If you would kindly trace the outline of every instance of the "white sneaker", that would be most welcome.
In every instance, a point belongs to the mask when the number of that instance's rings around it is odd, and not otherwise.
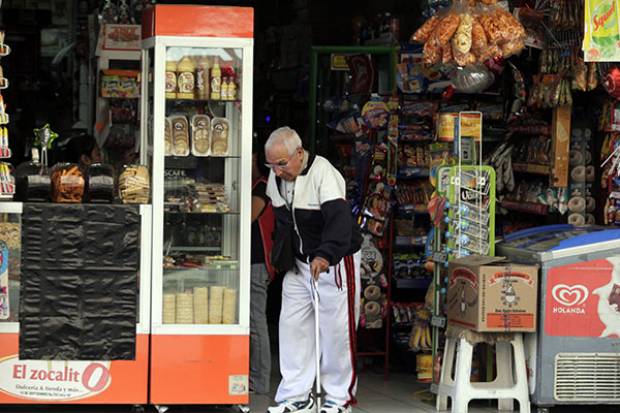
[[[333,401],[327,400],[322,406],[320,410],[320,413],[351,413],[352,409],[350,405],[345,406],[341,405],[339,405]]]
[[[313,413],[315,410],[315,404],[314,399],[310,397],[308,400],[295,402],[285,401],[275,406],[268,408],[267,413],[287,413],[291,412],[304,413]]]

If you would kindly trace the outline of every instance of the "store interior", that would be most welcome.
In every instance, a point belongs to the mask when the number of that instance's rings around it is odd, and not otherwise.
[[[25,245],[33,245],[68,207],[86,204],[111,206],[108,224],[123,227],[123,237],[103,225],[88,242],[123,244],[131,254],[91,258],[97,271],[113,270],[119,279],[100,282],[100,289],[120,281],[139,287],[127,297],[119,286],[114,299],[128,299],[115,317],[131,316],[131,324],[108,334],[111,345],[97,356],[117,360],[140,359],[141,350],[127,349],[122,340],[141,341],[130,332],[150,308],[139,289],[159,289],[156,320],[169,335],[177,325],[238,325],[245,314],[247,290],[238,275],[246,252],[227,231],[243,227],[246,195],[235,180],[246,172],[249,136],[260,147],[274,129],[286,125],[298,131],[305,148],[332,161],[346,179],[349,205],[362,230],[362,314],[358,330],[356,367],[360,374],[358,412],[434,411],[451,324],[483,334],[506,333],[534,337],[525,349],[532,402],[542,411],[565,406],[620,403],[620,373],[593,377],[594,388],[582,393],[550,373],[567,353],[615,353],[620,337],[617,245],[620,216],[620,18],[617,0],[433,0],[335,1],[307,0],[162,1],[122,0],[1,0],[0,97],[0,200],[21,205],[0,211],[0,238],[11,257],[5,282],[0,271],[0,297],[12,306],[0,322],[23,323],[14,308],[34,324],[41,315],[18,296],[20,272],[43,271]],[[156,105],[159,52],[151,45],[140,51],[143,12],[154,4],[253,8],[253,62],[243,44],[206,49],[191,43],[165,44],[165,103]],[[278,383],[278,327],[282,276],[269,285],[267,311],[273,361],[272,388]],[[472,355],[469,375],[472,382],[491,381],[498,374],[494,347],[481,339]],[[459,281],[458,264],[480,277],[487,270],[505,274],[520,273],[496,293],[491,280],[487,296]],[[35,339],[24,358],[90,357],[59,339],[55,350]],[[454,310],[456,303],[470,307],[497,295],[495,322]],[[84,213],[79,221],[62,228],[46,251],[50,256],[73,242],[71,229],[92,224]],[[58,269],[48,262],[50,271],[78,271],[74,260],[62,252]],[[274,394],[250,396],[252,409],[265,409]],[[145,230],[149,203],[164,229]],[[97,144],[88,148],[91,168],[83,169],[84,147],[78,142],[92,136]],[[595,19],[608,2],[615,30]],[[582,380],[592,365],[575,363],[570,380]],[[137,236],[154,238],[148,250],[126,239]],[[495,411],[494,403],[476,402],[472,411]],[[166,353],[169,344],[143,344],[156,353]],[[244,119],[240,107],[251,103],[251,126]],[[153,285],[138,276],[153,265]],[[140,130],[160,124],[161,134]],[[592,324],[574,317],[592,313]],[[471,257],[480,255],[488,260],[472,264]],[[200,270],[208,274],[208,283],[200,281]],[[153,151],[153,142],[165,144]]]

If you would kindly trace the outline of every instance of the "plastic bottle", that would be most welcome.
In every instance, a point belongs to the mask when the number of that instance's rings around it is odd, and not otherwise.
[[[221,90],[220,94],[221,100],[229,100],[229,86],[230,82],[228,77],[223,77],[222,79],[221,86]]]
[[[235,78],[231,76],[230,81],[228,87],[228,100],[233,100],[237,99],[237,86],[235,82]]]
[[[196,88],[195,93],[197,99],[209,99],[209,73],[208,60],[204,57],[199,60],[198,65],[196,71]]]
[[[216,60],[211,71],[211,100],[221,100],[221,70],[218,62]]]
[[[165,95],[167,99],[175,99],[177,96],[176,89],[177,91],[177,62],[173,61],[168,61],[166,64],[166,70],[165,91]]]
[[[177,97],[180,99],[194,99],[195,79],[194,75],[195,69],[195,65],[189,57],[185,56],[181,60],[178,65],[177,72]]]

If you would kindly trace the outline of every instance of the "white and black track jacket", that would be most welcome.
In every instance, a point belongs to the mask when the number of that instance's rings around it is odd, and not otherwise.
[[[324,258],[332,265],[338,264],[344,256],[353,254],[360,249],[362,240],[358,226],[353,218],[346,196],[344,179],[337,169],[327,160],[323,157],[310,154],[306,168],[300,173],[295,182],[293,203],[291,212],[279,189],[281,181],[271,170],[268,180],[266,193],[270,197],[276,219],[276,225],[294,222],[297,234],[296,256],[303,261],[309,262],[316,256]]]

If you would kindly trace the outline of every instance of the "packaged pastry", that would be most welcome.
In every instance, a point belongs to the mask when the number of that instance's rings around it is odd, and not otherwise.
[[[208,156],[210,153],[211,139],[211,124],[210,119],[207,115],[203,115],[194,115],[191,120],[192,140],[192,147],[191,151],[194,156]]]
[[[123,170],[119,177],[119,195],[123,204],[145,204],[149,202],[150,186],[150,177],[148,167],[141,165],[128,165]]]
[[[424,43],[428,41],[430,36],[436,28],[438,23],[439,23],[440,19],[436,14],[430,18],[415,32],[411,38],[411,42],[417,42]]]
[[[230,132],[230,128],[229,121],[224,118],[219,118],[217,117],[212,119],[211,126],[211,155],[216,156],[224,156],[228,155],[229,147]]]
[[[174,155],[173,148],[173,142],[172,123],[169,117],[165,117],[165,132],[164,136],[165,150],[165,156],[170,156]]]
[[[16,189],[15,200],[23,202],[48,202],[51,198],[51,181],[47,169],[42,165],[35,162],[27,162],[19,165],[16,170],[15,174],[16,180]]]
[[[54,166],[51,173],[52,191],[52,201],[59,203],[81,203],[85,192],[85,181],[84,176],[78,165],[69,163],[62,163]]]
[[[170,117],[172,129],[172,153],[176,156],[188,156],[190,153],[189,130],[189,124],[187,118],[183,115],[174,115]]]
[[[93,203],[112,203],[114,199],[114,168],[110,165],[98,163],[89,166],[88,171],[87,201]]]

